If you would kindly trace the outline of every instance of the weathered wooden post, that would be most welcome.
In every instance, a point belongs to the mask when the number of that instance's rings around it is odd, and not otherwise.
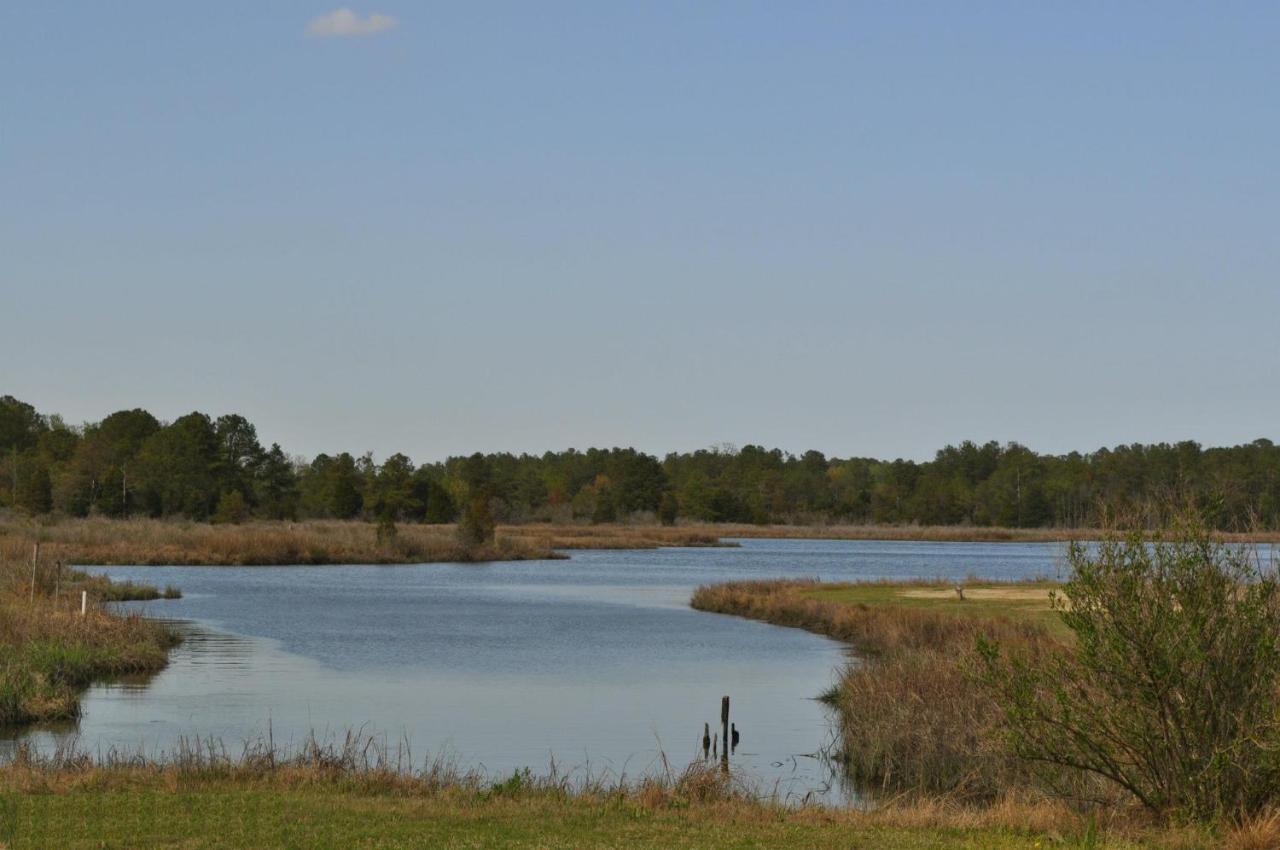
[[[81,613],[80,611],[82,617],[86,616],[87,612],[87,591],[82,590],[81,609]]]
[[[704,733],[702,739],[702,748],[704,761],[708,759],[710,756],[711,745],[712,741],[709,730],[709,723],[704,723]]]
[[[33,547],[31,582],[30,593],[30,601],[33,606],[34,604],[35,589],[37,576],[37,568],[39,556],[40,543],[36,542]]]
[[[730,743],[729,739],[730,733],[729,721],[730,711],[730,697],[727,695],[722,697],[721,713],[722,737],[721,767],[723,771],[727,772],[728,768],[730,749]]]

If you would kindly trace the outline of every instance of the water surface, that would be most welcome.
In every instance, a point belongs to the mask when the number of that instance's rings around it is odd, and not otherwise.
[[[46,749],[74,738],[89,752],[121,750],[161,757],[183,738],[216,736],[230,748],[271,733],[278,746],[298,745],[308,734],[339,737],[352,729],[412,744],[415,761],[442,752],[496,777],[525,766],[544,772],[554,758],[560,768],[632,776],[658,769],[662,751],[678,766],[693,758],[704,721],[716,723],[721,695],[729,694],[744,741],[734,762],[766,788],[793,795],[833,795],[831,769],[817,754],[832,741],[830,717],[814,697],[831,684],[847,656],[841,644],[802,631],[691,610],[686,603],[698,584],[748,578],[814,577],[826,580],[982,577],[1016,579],[1059,574],[1062,550],[1059,544],[772,540],[742,540],[740,548],[574,552],[568,561],[328,567],[115,567],[96,569],[117,578],[182,587],[185,598],[137,605],[152,616],[178,620],[187,637],[165,670],[149,680],[94,685],[87,693],[78,725],[30,732],[26,737]]]

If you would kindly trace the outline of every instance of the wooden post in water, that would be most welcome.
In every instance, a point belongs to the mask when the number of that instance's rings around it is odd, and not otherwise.
[[[722,697],[721,713],[722,733],[722,737],[723,743],[721,757],[721,769],[727,773],[729,764],[730,744],[729,740],[730,730],[729,726],[730,706],[730,697],[727,695]]]

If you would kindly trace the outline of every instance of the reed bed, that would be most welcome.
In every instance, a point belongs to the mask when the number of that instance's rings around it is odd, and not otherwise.
[[[959,647],[971,647],[980,634],[1018,643],[1041,640],[1047,635],[1044,627],[1036,622],[1012,616],[966,617],[912,605],[849,603],[810,596],[836,586],[813,580],[782,579],[734,582],[698,587],[691,600],[691,606],[699,610],[736,615],[780,625],[800,628],[852,644],[860,653],[880,655],[911,650],[951,651]],[[934,582],[895,583],[879,582],[878,587],[936,588],[951,591],[952,585]]]
[[[679,526],[693,530],[700,529],[727,538],[823,539],[944,542],[1061,542],[1098,540],[1106,537],[1106,530],[1097,528],[1017,528],[993,526],[955,525],[818,524],[692,524]],[[1232,542],[1280,543],[1280,530],[1257,530],[1246,532],[1220,534],[1223,539]]]
[[[738,545],[723,541],[724,535],[717,526],[680,526],[613,524],[592,525],[544,524],[504,525],[498,528],[499,537],[520,541],[532,546],[553,549],[650,549],[666,547],[721,547]]]
[[[277,565],[377,564],[552,559],[564,557],[557,550],[592,548],[634,549],[667,546],[721,546],[718,536],[702,530],[653,526],[500,525],[493,543],[476,547],[461,542],[453,525],[399,524],[392,535],[380,534],[376,525],[360,521],[312,520],[301,522],[263,521],[221,525],[177,520],[88,518],[55,520],[43,523],[16,521],[0,522],[0,559],[17,560],[30,556],[34,543],[40,542],[44,557],[70,564],[101,565]]]
[[[239,525],[141,519],[89,519],[63,519],[45,524],[11,522],[0,525],[0,559],[17,560],[29,556],[37,541],[45,558],[70,564],[121,565],[286,565],[423,563],[537,559],[557,557],[553,550],[500,535],[495,543],[473,548],[460,542],[452,526],[400,525],[394,535],[379,535],[376,525],[356,521],[252,522]]]
[[[820,595],[841,587],[810,580],[778,580],[729,583],[698,588],[690,602],[695,609],[754,618],[777,625],[801,628],[847,642],[862,656],[848,663],[826,698],[839,710],[840,758],[850,778],[867,792],[915,796],[946,795],[962,800],[989,803],[1004,794],[1040,791],[1040,780],[1008,752],[1002,735],[1002,714],[988,693],[968,673],[978,636],[984,636],[1048,662],[1057,644],[1048,627],[1038,619],[1016,613],[962,615],[909,602],[874,604],[828,600]],[[886,588],[952,590],[950,585],[918,582],[905,584],[871,583],[869,597],[882,598]],[[979,603],[982,612],[991,612],[992,605]]]

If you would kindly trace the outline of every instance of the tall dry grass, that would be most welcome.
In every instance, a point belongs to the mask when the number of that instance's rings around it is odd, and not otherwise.
[[[670,526],[611,523],[595,525],[547,524],[503,525],[498,528],[499,537],[522,542],[534,547],[553,549],[648,549],[666,547],[708,547],[733,546],[721,540],[725,535],[714,526]]]
[[[863,654],[883,654],[917,649],[942,651],[971,646],[980,634],[1018,643],[1043,640],[1046,636],[1044,628],[1036,623],[1012,617],[962,617],[912,606],[855,604],[809,597],[806,592],[824,587],[820,581],[785,579],[732,582],[699,587],[694,593],[690,603],[695,609],[742,616],[784,626],[797,627],[850,643]],[[924,588],[949,586],[918,582],[911,585]]]
[[[544,525],[500,526],[494,543],[475,547],[461,543],[453,525],[399,524],[393,536],[380,536],[376,525],[360,521],[312,520],[301,522],[265,521],[219,525],[189,521],[145,519],[66,518],[37,522],[13,520],[0,523],[0,559],[19,560],[30,556],[33,544],[40,542],[44,558],[71,564],[118,565],[269,565],[376,564],[440,562],[472,562],[558,558],[557,550],[591,548],[653,548],[661,546],[718,546],[718,538],[701,530],[661,527]]]
[[[459,542],[452,526],[399,525],[393,538],[380,537],[375,525],[358,521],[259,522],[231,525],[147,519],[116,520],[95,518],[58,520],[41,524],[11,521],[0,525],[0,559],[16,560],[29,557],[34,543],[41,542],[42,557],[70,564],[161,565],[255,565],[453,562],[555,558],[554,551],[500,535],[494,544],[473,548]]]
[[[708,524],[690,523],[679,525],[682,529],[697,530],[727,538],[821,539],[945,542],[1063,542],[1104,539],[1108,531],[1101,528],[1017,528],[993,526],[950,525],[822,524]],[[1222,533],[1223,539],[1235,542],[1280,542],[1280,531],[1257,528],[1248,532]]]
[[[812,598],[806,593],[823,586],[817,581],[776,580],[726,583],[698,588],[691,601],[693,608],[753,618],[777,625],[801,628],[847,642],[862,655],[847,665],[827,698],[839,711],[840,758],[850,778],[868,793],[928,795],[945,794],[959,799],[991,801],[1006,793],[1040,790],[1038,780],[1010,753],[1003,738],[1001,710],[969,672],[978,636],[998,639],[1003,646],[1019,647],[1031,656],[1050,657],[1055,644],[1042,624],[1007,616],[964,616],[904,605],[851,603]]]

